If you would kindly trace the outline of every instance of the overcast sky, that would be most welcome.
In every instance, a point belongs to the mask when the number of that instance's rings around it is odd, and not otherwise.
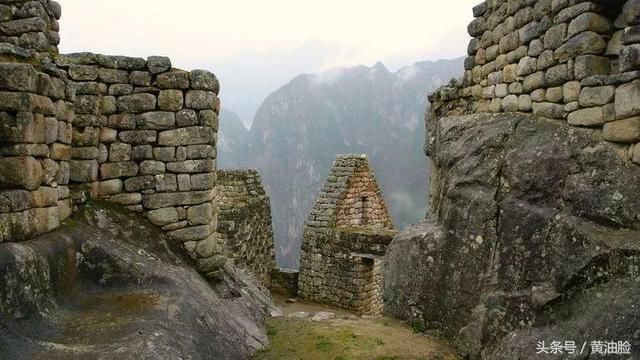
[[[203,68],[215,72],[221,81],[223,106],[239,114],[244,121],[250,122],[257,108],[266,96],[299,74],[362,64],[371,66],[380,60],[392,70],[420,61],[464,56],[469,38],[466,34],[466,26],[472,19],[471,7],[481,0],[451,0],[447,1],[409,0],[381,1],[377,0],[141,0],[59,0],[64,13],[61,22],[61,52],[91,51],[107,54],[136,56],[161,55],[170,56],[175,67],[186,69]]]

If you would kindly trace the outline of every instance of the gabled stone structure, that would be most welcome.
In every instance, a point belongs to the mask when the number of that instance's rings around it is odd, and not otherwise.
[[[301,298],[349,309],[362,314],[378,314],[382,312],[381,283],[381,264],[380,259],[395,234],[393,222],[389,212],[365,155],[338,155],[325,184],[317,199],[316,205],[309,216],[304,228],[301,254],[298,293]]]

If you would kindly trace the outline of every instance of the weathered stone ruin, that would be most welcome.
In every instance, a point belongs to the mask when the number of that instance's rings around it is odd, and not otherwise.
[[[517,1],[489,0],[474,8],[475,19],[468,29],[472,36],[465,78],[441,89],[430,97],[431,108],[427,118],[427,153],[432,159],[431,208],[424,222],[402,232],[390,243],[385,260],[384,281],[385,311],[425,329],[437,329],[472,359],[536,359],[537,342],[568,341],[586,345],[591,355],[591,342],[627,342],[633,351],[631,358],[640,357],[639,311],[635,303],[640,294],[640,169],[634,156],[640,149],[640,107],[640,60],[637,34],[640,24],[640,1]]]
[[[67,359],[71,356],[121,358],[144,351],[150,358],[171,357],[210,358],[223,352],[227,358],[244,359],[267,341],[262,320],[271,300],[226,259],[246,268],[268,285],[274,262],[269,203],[255,172],[222,172],[221,201],[216,200],[216,148],[220,86],[214,74],[204,70],[184,71],[173,68],[167,57],[152,56],[147,59],[86,53],[58,55],[60,4],[50,0],[0,0],[0,315],[0,356],[23,357],[45,352]],[[221,231],[222,246],[217,241],[219,202],[225,226],[233,223],[238,232]],[[115,311],[124,311],[121,318],[92,318],[112,306]],[[77,336],[59,337],[69,329],[77,330]],[[161,229],[148,225],[142,216]],[[194,268],[210,282],[196,275]],[[99,326],[101,332],[85,326]]]
[[[1,29],[4,38],[2,72],[2,153],[0,175],[2,187],[16,190],[3,192],[7,209],[3,209],[1,238],[5,241],[20,241],[54,229],[71,214],[69,185],[87,191],[92,197],[122,204],[135,211],[145,211],[151,222],[161,227],[173,238],[181,242],[195,260],[199,269],[211,279],[224,262],[215,252],[216,213],[212,204],[214,195],[218,100],[219,82],[211,72],[197,70],[190,72],[173,69],[168,58],[152,56],[146,59],[85,53],[58,56],[55,46],[45,47],[47,38],[55,45],[60,7],[52,2],[32,2],[3,5],[8,17]],[[42,40],[35,43],[22,41],[32,37]],[[18,45],[33,46],[25,49]]]
[[[242,269],[246,269],[258,279],[262,285],[268,288],[271,284],[271,273],[275,265],[274,241],[273,236],[270,205],[270,200],[261,184],[260,175],[254,170],[219,170],[217,174],[217,199],[219,208],[218,223],[218,245],[222,255],[236,266]]]
[[[308,218],[304,228],[298,285],[298,294],[301,298],[349,309],[361,314],[379,314],[382,310],[381,288],[382,284],[381,261],[387,246],[395,234],[391,217],[365,155],[338,155],[327,179]]]
[[[547,118],[565,120],[570,125],[589,128],[601,132],[603,139],[614,143],[621,156],[640,164],[640,147],[635,146],[640,140],[640,51],[639,4],[635,1],[616,0],[606,1],[565,1],[554,0],[524,1],[486,1],[472,9],[476,18],[467,29],[473,38],[468,47],[468,56],[465,62],[465,75],[461,82],[456,82],[432,95],[434,103],[456,104],[457,112],[466,113],[489,112],[524,112]]]

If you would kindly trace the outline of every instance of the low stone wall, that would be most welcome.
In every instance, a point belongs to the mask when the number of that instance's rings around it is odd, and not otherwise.
[[[9,4],[0,4],[0,86],[0,242],[25,240],[54,229],[71,214],[72,205],[69,196],[69,167],[74,95],[72,84],[49,62],[43,60],[59,41],[57,20],[60,16],[60,6],[55,1],[13,1]]]
[[[287,269],[274,268],[271,273],[271,285],[270,289],[272,293],[280,294],[284,295],[288,297],[296,297],[298,293],[298,277],[299,273],[297,270]]]
[[[501,0],[488,0],[473,8],[475,19],[467,28],[473,39],[469,44],[464,79],[438,91],[430,98],[432,103],[446,103],[451,110],[453,100],[459,100],[460,107],[453,113],[500,112],[527,112],[544,117],[567,121],[570,125],[593,128],[599,131],[603,139],[615,143],[621,156],[640,164],[640,41],[640,2],[636,0],[616,0],[612,1],[526,0],[511,1]]]
[[[301,253],[298,286],[298,295],[304,299],[346,308],[361,314],[381,314],[383,306],[381,292],[382,284],[381,259],[394,236],[393,223],[386,205],[365,155],[338,155],[325,184],[305,225]]]
[[[220,253],[240,268],[245,269],[258,278],[265,287],[269,288],[272,278],[271,273],[275,265],[274,243],[271,218],[270,199],[262,186],[259,174],[254,170],[218,170],[217,199],[219,208],[218,239]]]

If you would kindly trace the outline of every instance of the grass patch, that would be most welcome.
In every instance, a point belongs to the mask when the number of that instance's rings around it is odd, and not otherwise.
[[[287,318],[268,319],[267,331],[270,338],[270,346],[251,357],[255,360],[413,360],[439,359],[450,360],[456,360],[460,359],[445,343],[439,340],[435,340],[423,334],[415,334],[409,326],[396,320],[374,319],[360,319],[355,321],[338,319],[334,321],[322,322],[316,322],[303,319]]]

